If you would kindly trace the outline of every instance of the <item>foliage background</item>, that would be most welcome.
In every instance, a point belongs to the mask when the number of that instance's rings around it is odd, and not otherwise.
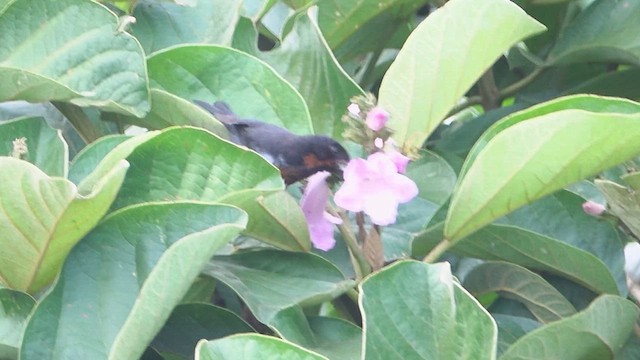
[[[639,359],[637,298],[632,294],[638,270],[625,273],[624,245],[638,238],[637,156],[640,152],[639,58],[640,3],[628,0],[432,0],[277,1],[244,0],[120,1],[99,3],[86,0],[0,0],[0,290],[0,359],[235,359],[239,358],[334,359],[421,359],[486,358]],[[226,100],[239,115],[281,125],[298,134],[326,134],[344,143],[355,157],[361,150],[342,139],[342,116],[352,97],[373,91],[393,117],[389,124],[402,150],[420,155],[407,172],[420,188],[420,197],[400,208],[398,223],[383,229],[381,255],[389,265],[364,278],[354,268],[343,240],[330,252],[313,251],[299,205],[300,187],[285,188],[277,170],[257,154],[227,142],[225,127],[191,101]],[[588,200],[609,205],[601,218],[585,214],[581,205]],[[132,137],[134,124],[152,130]],[[27,153],[14,140],[25,138]]]

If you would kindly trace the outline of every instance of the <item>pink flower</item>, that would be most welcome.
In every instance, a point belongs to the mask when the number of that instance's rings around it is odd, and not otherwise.
[[[355,116],[359,115],[360,113],[360,109],[358,105],[354,103],[351,103],[348,107],[348,112]]]
[[[363,211],[369,216],[374,224],[383,225],[389,225],[396,221],[398,205],[409,201],[418,194],[418,189],[415,183],[407,177],[398,173],[398,169],[390,157],[384,153],[377,152],[371,155],[366,160],[358,158],[351,160],[344,171],[344,183],[335,195],[334,200],[337,205],[347,210],[356,212]]]
[[[380,107],[376,106],[370,110],[367,114],[366,121],[368,127],[374,131],[379,131],[384,128],[386,124],[389,119],[389,113]]]
[[[410,161],[410,159],[409,158],[398,151],[394,149],[390,150],[389,149],[386,153],[387,155],[392,161],[395,165],[399,173],[405,173],[406,171],[407,166]]]
[[[341,219],[333,216],[326,212],[326,206],[329,195],[329,188],[325,180],[331,175],[326,170],[315,174],[308,178],[308,183],[304,191],[300,204],[307,222],[312,243],[315,248],[325,251],[332,249],[335,245],[335,240],[333,236],[333,224],[338,224],[343,223]]]
[[[586,214],[594,216],[599,216],[603,214],[606,210],[606,207],[598,203],[591,201],[587,201],[582,204],[582,206],[583,210]]]

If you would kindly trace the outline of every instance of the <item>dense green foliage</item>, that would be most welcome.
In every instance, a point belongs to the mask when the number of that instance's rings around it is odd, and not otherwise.
[[[640,2],[628,0],[153,0],[96,2],[89,0],[0,0],[0,359],[399,359],[640,359],[637,299],[629,292],[623,246],[640,238],[640,171],[635,160],[640,149]],[[417,198],[401,206],[396,224],[381,228],[381,239],[365,239],[362,250],[344,244],[348,230],[336,231],[337,246],[326,253],[313,248],[303,213],[298,204],[301,184],[285,187],[278,170],[257,153],[229,142],[226,127],[192,101],[227,101],[239,115],[282,126],[297,134],[328,134],[343,144],[354,157],[363,154],[358,145],[345,139],[343,117],[352,98],[371,92],[391,115],[388,125],[400,150],[415,157],[406,173],[421,190]],[[609,206],[602,216],[587,215],[582,207],[586,200]]]

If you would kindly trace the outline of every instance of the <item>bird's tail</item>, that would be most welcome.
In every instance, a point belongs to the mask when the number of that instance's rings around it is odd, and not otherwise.
[[[217,101],[212,104],[203,101],[197,100],[193,100],[193,102],[209,112],[217,119],[224,123],[231,124],[235,123],[238,119],[235,113],[231,109],[227,103],[223,101]]]

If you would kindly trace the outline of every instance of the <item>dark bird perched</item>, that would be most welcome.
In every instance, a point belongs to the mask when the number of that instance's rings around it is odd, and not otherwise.
[[[316,135],[299,136],[275,125],[256,120],[244,119],[239,118],[231,109],[227,103],[220,101],[211,104],[196,100],[194,102],[212,114],[225,125],[230,134],[230,140],[237,144],[245,146],[259,153],[279,169],[286,185],[302,180],[319,171],[327,171],[341,176],[341,169],[349,160],[349,156],[344,148],[337,142],[329,137]]]

